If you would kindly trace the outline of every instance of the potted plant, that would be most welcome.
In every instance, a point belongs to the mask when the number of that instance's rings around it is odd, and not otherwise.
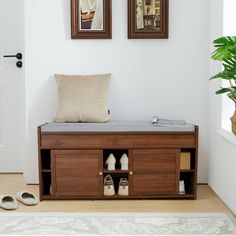
[[[235,105],[235,109],[234,114],[231,118],[232,126],[232,131],[236,136],[236,36],[223,36],[213,41],[214,45],[216,48],[211,57],[213,60],[217,60],[222,62],[223,68],[223,70],[212,77],[209,79],[217,79],[217,78],[228,81],[228,86],[221,87],[220,89],[216,91],[216,94],[224,94],[224,93],[233,101]]]

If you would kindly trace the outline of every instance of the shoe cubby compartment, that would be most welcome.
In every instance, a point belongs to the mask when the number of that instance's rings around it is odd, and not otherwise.
[[[51,196],[51,189],[52,179],[51,174],[52,176],[51,155],[51,150],[47,149],[42,149],[40,150],[41,154],[41,160],[40,165],[41,163],[41,180],[43,188],[42,190],[42,194],[45,196]]]
[[[184,181],[185,189],[185,194],[188,195],[188,194],[190,195],[194,193],[194,173],[192,172],[181,172],[180,175],[180,181],[182,180]]]
[[[52,170],[51,169],[51,150],[44,149],[42,150],[41,151],[41,167],[42,171]]]
[[[51,189],[50,191],[51,185],[51,181],[52,183],[51,178],[51,173],[50,173],[44,172],[46,173],[42,173],[42,180],[43,192],[42,190],[43,194],[43,195],[48,196],[52,195],[51,194]]]
[[[126,154],[128,157],[128,149],[104,149],[103,152],[103,168],[105,173],[121,172],[128,172],[128,170],[121,170],[120,160],[123,154]],[[108,165],[107,167],[106,162],[111,153],[112,154],[113,154],[116,163],[115,164],[115,170],[108,170]]]
[[[115,195],[119,195],[118,194],[120,179],[122,178],[126,178],[129,182],[128,176],[128,172],[127,174],[123,173],[110,173],[109,176],[110,174],[113,180],[115,191]],[[109,174],[104,174],[104,179],[107,175]]]
[[[195,183],[194,179],[195,181],[196,163],[197,158],[196,155],[196,149],[192,148],[183,148],[185,149],[181,149],[180,157],[180,181],[182,180],[184,181],[185,191],[185,195],[192,195],[197,191],[194,189]],[[181,163],[182,160],[184,163]],[[184,159],[181,160],[181,157],[182,158]]]
[[[181,149],[180,158],[180,162],[181,160],[181,158],[182,154],[186,165],[186,162],[189,156],[190,156],[190,162],[189,160],[190,164],[189,163],[190,167],[191,168],[182,168],[182,170],[180,165],[180,169],[181,171],[184,170],[195,170],[196,155],[195,154],[196,150],[194,149]]]

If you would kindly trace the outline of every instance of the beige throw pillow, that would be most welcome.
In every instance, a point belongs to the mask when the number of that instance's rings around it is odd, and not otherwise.
[[[56,122],[105,122],[109,121],[108,106],[108,89],[110,74],[92,75],[61,75],[55,74],[56,79],[58,88],[58,100],[56,116],[54,120]]]

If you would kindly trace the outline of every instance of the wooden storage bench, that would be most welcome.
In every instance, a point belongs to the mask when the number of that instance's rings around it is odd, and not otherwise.
[[[170,128],[162,127],[157,127],[148,122],[135,122],[114,121],[107,123],[48,123],[38,127],[39,159],[40,193],[40,199],[148,199],[156,199],[171,198],[178,199],[182,198],[187,199],[196,199],[197,168],[198,156],[198,127],[190,124]],[[127,178],[129,182],[129,196],[123,196],[116,195],[107,197],[103,193],[103,183],[104,177],[109,174],[112,176],[115,186],[116,194],[120,178]],[[180,170],[180,156],[182,152],[186,152],[190,153],[190,169],[184,170]],[[116,159],[116,169],[112,171],[107,170],[105,162],[110,153],[113,153]],[[129,163],[127,171],[120,170],[119,159],[125,152],[128,156]],[[186,193],[184,194],[179,194],[179,180],[184,180]]]

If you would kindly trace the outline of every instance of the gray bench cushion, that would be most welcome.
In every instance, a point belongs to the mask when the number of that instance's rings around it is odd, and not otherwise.
[[[173,132],[171,131],[177,132],[175,131],[191,132],[195,131],[195,126],[191,124],[187,123],[185,124],[187,125],[179,126],[172,126],[160,127],[152,125],[151,122],[143,121],[111,121],[107,123],[48,123],[42,126],[41,127],[41,131],[42,133],[47,132],[159,132]]]

